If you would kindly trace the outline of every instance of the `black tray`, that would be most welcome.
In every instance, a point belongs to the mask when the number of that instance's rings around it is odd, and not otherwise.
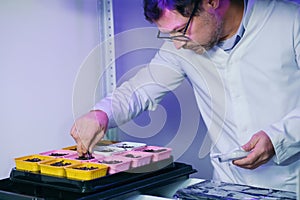
[[[139,191],[141,192],[153,188],[165,185],[176,181],[177,179],[188,178],[190,174],[196,172],[191,165],[184,164],[182,163],[172,162],[168,159],[166,160],[160,161],[153,164],[137,168],[135,171],[130,171],[122,172],[88,181],[81,181],[45,175],[12,169],[10,176],[11,187],[18,190],[22,190],[22,188],[29,187],[26,192],[22,191],[12,191],[15,192],[22,193],[28,195],[34,195],[38,197],[45,196],[51,194],[56,199],[107,199],[135,191]],[[3,190],[2,186],[0,185],[0,190]],[[7,187],[5,191],[10,191]]]
[[[274,199],[281,200],[279,199],[286,200],[296,200],[296,192],[284,191],[274,189],[257,187],[246,185],[230,183],[223,182],[211,180],[207,180],[202,182],[177,190],[173,197],[176,199],[198,199],[221,200],[230,200],[250,199],[261,200]]]

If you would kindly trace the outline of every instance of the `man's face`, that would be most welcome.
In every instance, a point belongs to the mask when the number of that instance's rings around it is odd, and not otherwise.
[[[201,11],[200,15],[193,16],[192,20],[189,25],[186,34],[190,39],[189,41],[178,41],[174,40],[173,42],[176,48],[179,49],[181,48],[193,50],[195,53],[201,54],[215,46],[220,39],[223,26],[222,27],[222,22],[221,18],[217,13],[212,11],[208,12],[204,10],[205,11]],[[189,17],[183,17],[180,13],[175,10],[168,10],[166,9],[163,14],[161,18],[155,22],[161,32],[170,34],[170,36],[174,36],[183,33],[180,33],[185,27],[188,21]]]

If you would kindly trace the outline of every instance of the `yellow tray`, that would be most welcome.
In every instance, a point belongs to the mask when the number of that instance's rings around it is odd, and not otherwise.
[[[119,143],[119,141],[104,140],[101,140],[95,145],[100,146],[104,146],[113,145],[111,144]]]
[[[103,164],[91,163],[81,163],[81,164],[73,166],[69,166],[65,168],[66,172],[66,175],[68,179],[83,180],[90,180],[105,176],[106,175],[108,170],[108,166]],[[79,168],[95,168],[93,169],[85,170]]]
[[[77,151],[77,146],[75,145],[71,146],[70,146],[62,148],[64,150],[68,150]]]
[[[76,165],[81,163],[79,161],[62,158],[58,158],[48,161],[42,162],[38,165],[40,165],[40,170],[41,174],[49,175],[53,176],[64,177],[66,176],[65,168],[68,166],[71,166]],[[54,163],[60,163],[63,165],[57,166],[53,166]]]
[[[51,156],[47,156],[35,154],[32,155],[24,156],[23,157],[15,158],[16,169],[19,170],[29,171],[34,172],[39,172],[40,170],[39,162],[49,161],[55,159]],[[41,161],[34,161],[32,160],[37,159]],[[30,161],[31,160],[33,161]]]

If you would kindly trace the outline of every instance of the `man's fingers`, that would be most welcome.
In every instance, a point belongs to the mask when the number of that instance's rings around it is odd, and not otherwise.
[[[254,169],[267,162],[268,161],[268,157],[264,156],[263,152],[259,151],[261,150],[259,149],[254,148],[252,152],[245,158],[233,161],[233,164],[246,169]]]
[[[256,155],[254,151],[253,151],[247,155],[247,157],[241,159],[235,160],[233,161],[233,165],[234,164],[241,167],[243,166],[250,165],[258,160],[258,156]]]
[[[248,142],[241,147],[246,151],[251,151],[256,145],[259,140],[259,138],[257,134],[254,134]]]
[[[107,128],[108,120],[107,114],[101,111],[91,111],[76,120],[71,129],[71,135],[74,139],[77,144],[77,151],[79,156],[82,156],[88,153],[88,152],[92,152],[93,148],[96,144],[103,136]]]
[[[79,156],[82,156],[86,154],[87,153],[87,149],[85,147],[82,143],[81,139],[80,139],[78,131],[75,124],[74,124],[71,129],[71,133],[70,133],[73,138],[75,141],[77,145],[77,152]]]
[[[96,135],[93,139],[89,147],[89,152],[93,152],[93,149],[96,144],[102,139],[105,133],[105,131],[103,130],[101,131],[97,134]]]

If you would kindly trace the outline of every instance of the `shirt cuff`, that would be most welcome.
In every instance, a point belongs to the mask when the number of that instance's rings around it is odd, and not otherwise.
[[[273,162],[274,162],[277,164],[281,164],[285,159],[286,161],[287,155],[286,148],[284,142],[284,135],[282,131],[278,129],[275,125],[272,125],[268,127],[263,129],[263,130],[269,137],[273,145],[275,152],[275,154],[273,158]]]
[[[113,128],[117,126],[117,124],[115,122],[112,112],[111,105],[112,105],[110,96],[108,96],[106,97],[94,105],[94,107],[90,110],[100,110],[106,113],[109,120],[108,127],[109,128]]]

